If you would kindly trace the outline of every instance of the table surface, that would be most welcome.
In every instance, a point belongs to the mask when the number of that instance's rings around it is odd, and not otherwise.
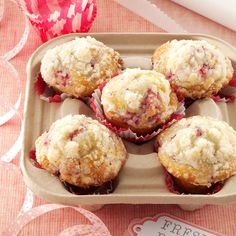
[[[192,212],[187,212],[174,205],[107,205],[95,213],[95,214],[102,219],[110,231],[112,235],[117,236],[122,235],[127,228],[131,220],[135,218],[141,218],[147,216],[153,216],[160,213],[168,213],[199,225],[213,230],[226,235],[235,235],[236,227],[236,205],[214,206],[206,206],[199,210]],[[150,23],[126,9],[111,0],[97,0],[98,14],[92,27],[90,32],[165,32],[162,29]],[[156,0],[154,2],[187,30],[192,33],[201,33],[210,34],[223,39],[236,46],[236,33],[220,25],[169,1]],[[26,191],[19,171],[13,172],[1,170],[0,173],[1,194],[0,209],[0,230],[4,228],[15,219],[22,205]],[[80,224],[86,222],[83,217],[71,209],[62,209],[44,215],[25,226],[19,235],[56,235],[65,228],[76,224]],[[0,25],[0,35],[2,39],[0,46],[1,55],[15,45],[19,39],[24,29],[24,19],[22,15],[15,5],[11,2],[7,1],[3,20]],[[28,59],[32,53],[41,43],[41,41],[36,31],[31,27],[30,36],[24,48],[11,62],[19,72],[22,89],[24,92],[26,77],[25,68]],[[2,155],[17,136],[19,129],[19,125],[14,119],[1,127],[0,148],[0,155]],[[6,87],[0,81],[1,91],[9,91],[5,98],[11,97],[10,88],[14,83],[10,80]],[[34,206],[38,206],[47,202],[35,196]],[[12,163],[18,165],[19,161],[19,153]],[[20,108],[21,115],[23,110],[23,101]]]

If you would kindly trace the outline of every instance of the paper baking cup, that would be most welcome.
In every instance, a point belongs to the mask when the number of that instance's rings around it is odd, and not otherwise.
[[[172,89],[175,93],[177,97],[179,102],[184,103],[185,99],[185,98],[179,90],[179,88],[173,84],[170,83]]]
[[[234,75],[231,80],[230,80],[228,85],[232,87],[236,87],[236,76]]]
[[[79,32],[88,32],[96,16],[97,9],[96,8],[95,0],[70,0],[66,1],[56,0],[45,0],[41,1],[33,0],[18,0],[18,4],[19,4],[21,8],[28,17],[33,26],[39,31],[42,41],[46,41],[52,38],[65,34]]]
[[[44,169],[42,167],[38,162],[36,158],[36,150],[35,149],[31,149],[29,155],[30,160],[35,167],[40,169]]]
[[[214,95],[210,97],[212,99],[216,102],[221,102],[230,103],[234,102],[235,98],[234,96],[217,95]]]
[[[230,103],[234,102],[235,98],[236,79],[235,74],[230,81],[229,80],[228,86],[227,86],[223,88],[222,89],[218,94],[214,95],[213,94],[210,98],[214,100],[216,102],[221,102]],[[223,90],[228,89],[228,91],[227,93]]]
[[[74,98],[73,96],[65,93],[60,93],[62,94],[57,93],[54,89],[50,88],[47,84],[43,79],[41,75],[41,73],[39,73],[34,83],[34,88],[36,93],[40,98],[40,99],[45,101],[49,103],[59,103],[63,102],[66,98]],[[81,100],[89,106],[91,101],[91,98],[89,97],[80,97],[79,100]]]
[[[151,139],[178,120],[182,119],[185,115],[185,108],[183,103],[180,103],[178,110],[174,113],[171,116],[167,122],[161,126],[159,126],[156,130],[151,133],[144,135],[139,135],[131,130],[130,129],[117,127],[110,123],[105,117],[102,106],[101,101],[101,96],[102,90],[105,85],[106,84],[102,84],[98,89],[96,89],[92,95],[91,103],[90,105],[94,112],[95,112],[96,116],[97,119],[108,128],[119,135],[120,137],[129,141],[134,142],[140,143],[145,142]]]
[[[164,172],[166,180],[166,184],[169,191],[176,194],[192,194],[190,193],[186,193],[181,190],[175,183],[173,176],[169,173],[167,171],[163,166],[164,170]],[[218,192],[222,189],[222,188],[224,184],[223,182],[217,182],[210,187],[208,192],[204,194],[201,195],[205,195],[214,194]]]
[[[36,79],[34,84],[34,88],[36,93],[40,98],[41,99],[49,103],[59,103],[66,99],[66,98],[70,97],[72,97],[67,94],[63,93],[62,94],[58,94],[51,88],[46,84],[41,75],[41,73],[39,73]]]

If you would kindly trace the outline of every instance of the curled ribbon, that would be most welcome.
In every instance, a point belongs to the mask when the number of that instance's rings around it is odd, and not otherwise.
[[[9,61],[10,60],[18,54],[22,49],[26,43],[29,35],[30,28],[28,20],[25,15],[25,27],[24,32],[20,40],[15,47],[0,57],[0,65],[5,68],[12,74],[15,79],[15,81],[17,84],[19,91],[18,99],[17,100],[12,109],[8,111],[0,117],[0,125],[2,125],[12,118],[15,114],[15,111],[19,109],[21,101],[21,88],[20,84],[19,75],[15,68],[14,67]],[[4,14],[4,10],[5,2],[4,0],[0,0],[0,22],[2,19]],[[15,3],[17,2],[13,1],[11,1]]]
[[[18,215],[18,217],[26,212],[32,208],[34,201],[33,192],[32,194],[31,190],[27,189],[23,205],[22,206]],[[20,176],[20,171],[18,167],[15,164],[4,162],[0,160],[0,167],[6,171],[6,174],[7,176],[12,173],[18,173]],[[1,233],[0,231],[0,235],[2,235]]]
[[[6,53],[4,54],[6,55],[1,56],[1,58],[8,61],[15,57],[22,49],[26,43],[29,35],[30,29],[29,21],[28,20],[26,16],[24,16],[25,20],[25,27],[24,32],[16,46],[12,49]],[[2,20],[4,13],[4,1],[6,0],[0,0],[0,21]],[[17,4],[17,2],[13,0],[11,1]]]
[[[15,47],[6,53],[5,54],[2,58],[8,61],[15,57],[23,48],[25,45],[28,39],[29,34],[30,30],[30,27],[29,22],[26,16],[24,16],[25,20],[25,28],[23,34],[21,38]]]
[[[21,101],[21,86],[18,72],[15,68],[9,61],[17,55],[22,49],[26,43],[29,35],[30,29],[29,22],[25,15],[25,27],[24,32],[17,45],[0,57],[0,65],[8,70],[14,78],[14,83],[17,84],[18,90],[18,96],[15,104],[11,104],[7,106],[5,103],[4,107],[9,108],[6,113],[0,116],[0,126],[4,124],[8,121],[15,115],[19,116],[20,122],[20,131],[19,135],[16,140],[16,141],[11,147],[0,159],[2,161],[6,163],[7,167],[13,169],[18,167],[9,163],[14,159],[21,148],[23,133],[22,121],[21,117],[17,111],[19,109]],[[32,208],[34,200],[33,194],[28,188],[27,190],[24,202],[18,216],[22,215],[27,211]],[[4,15],[4,10],[5,4],[4,0],[0,0],[0,23]]]
[[[15,115],[17,110],[19,109],[21,101],[21,88],[19,76],[18,72],[16,70],[13,65],[9,62],[1,58],[0,59],[0,66],[1,66],[8,70],[8,72],[12,75],[14,80],[14,84],[16,84],[18,91],[18,97],[16,101],[13,105],[12,109],[8,110],[6,113],[1,116],[0,117],[0,126],[7,122],[9,120]],[[9,107],[11,107],[12,104],[11,103]]]
[[[18,215],[18,217],[22,215],[26,212],[30,210],[33,206],[34,200],[34,196],[32,191],[28,188],[27,189],[25,197],[24,202],[20,211]]]
[[[111,236],[110,232],[109,231],[103,222],[94,214],[80,207],[64,206],[65,205],[53,204],[46,204],[31,209],[20,215],[11,224],[6,230],[2,232],[2,235],[9,236],[17,236],[22,229],[22,228],[33,220],[45,214],[54,210],[66,208],[71,208],[83,215],[86,218],[90,221],[91,225],[76,225],[71,227],[64,230],[60,233],[60,236],[86,235],[87,236]]]
[[[12,114],[12,115],[16,114],[20,121],[20,131],[18,136],[15,142],[11,147],[0,159],[2,161],[7,162],[11,162],[15,157],[19,151],[20,151],[22,142],[23,134],[22,120],[19,114],[16,110],[12,109],[10,110],[10,114]]]
[[[17,90],[18,95],[15,104],[9,104],[5,103],[4,107],[8,109],[7,110],[4,114],[0,116],[0,126],[4,124],[8,121],[16,114],[20,117],[17,111],[19,109],[21,102],[21,86],[18,72],[15,68],[9,61],[19,53],[25,45],[28,38],[30,29],[29,24],[29,23],[26,17],[25,18],[25,27],[24,32],[20,40],[15,47],[0,57],[0,66],[6,69],[12,76],[17,87],[18,92]],[[10,162],[14,159],[16,155],[19,151],[21,147],[22,133],[22,127],[19,135],[16,141],[8,151],[8,152],[3,155],[0,159],[2,160],[0,161]],[[4,14],[4,10],[5,2],[4,0],[0,0],[0,22],[2,19]]]

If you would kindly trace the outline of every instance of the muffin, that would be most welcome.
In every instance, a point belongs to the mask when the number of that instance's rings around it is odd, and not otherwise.
[[[172,175],[177,186],[181,188],[186,193],[207,193],[208,191],[214,184],[225,180],[236,173],[236,131],[231,128],[226,122],[220,121],[210,117],[195,116],[188,118],[183,118],[182,120],[178,121],[158,135],[156,141],[156,149],[158,158],[160,162],[168,172]]]
[[[60,180],[68,186],[75,186],[80,188],[81,193],[85,192],[90,193],[89,190],[98,188],[104,185],[108,185],[108,183],[116,178],[121,168],[125,162],[127,153],[124,145],[121,139],[108,129],[97,121],[82,115],[69,115],[62,118],[53,123],[48,131],[43,133],[35,142],[36,152],[36,160],[42,167],[51,173],[59,176]]]
[[[131,69],[126,69],[123,73],[115,77],[111,81],[107,82],[102,91],[101,102],[106,119],[114,126],[129,129],[138,134],[143,135],[153,131],[159,126],[165,123],[178,108],[178,100],[176,95],[172,90],[169,81],[165,79],[164,75],[151,70]]]
[[[108,47],[95,39],[88,36],[89,37],[81,37],[48,50],[41,61],[41,66],[40,70],[44,81],[55,90],[60,93],[65,93],[77,97],[83,97],[90,96],[95,89],[102,83],[112,78],[114,75],[119,73],[122,67],[123,62],[120,57],[119,53]]]
[[[173,40],[164,44],[155,50],[152,59],[153,65],[153,69],[164,74],[169,81],[181,92],[183,96],[194,99],[209,97],[214,94],[217,94],[221,88],[229,83],[233,76],[233,68],[231,62],[218,48],[203,40]]]

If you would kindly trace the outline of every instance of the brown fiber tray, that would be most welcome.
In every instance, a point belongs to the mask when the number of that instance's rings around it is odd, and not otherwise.
[[[140,145],[125,142],[128,152],[128,159],[120,175],[118,186],[112,194],[102,195],[76,195],[72,194],[65,189],[57,178],[44,171],[33,166],[29,159],[29,151],[34,147],[34,143],[36,139],[43,131],[47,130],[53,121],[68,114],[73,114],[82,113],[92,117],[94,112],[80,101],[75,99],[68,99],[59,104],[48,103],[42,100],[35,94],[34,87],[34,81],[40,69],[40,62],[47,49],[51,48],[57,45],[73,39],[81,34],[70,34],[52,40],[42,45],[34,52],[29,61],[27,67],[27,83],[24,118],[24,135],[21,162],[21,168],[24,180],[27,185],[34,193],[51,202],[76,205],[81,204],[109,204],[113,203],[146,204],[186,204],[186,206],[190,204],[221,204],[236,203],[236,176],[229,178],[220,192],[212,195],[177,195],[169,192],[166,186],[162,167],[156,159],[156,155],[153,150],[153,141]],[[90,35],[101,41],[118,51],[121,55],[125,62],[125,67],[132,67],[151,68],[151,63],[150,58],[155,48],[169,40],[176,39],[204,39],[218,46],[232,61],[236,70],[236,49],[227,43],[219,39],[205,35],[190,35],[147,33],[95,33]],[[222,102],[216,103],[210,99],[205,99],[194,103],[187,111],[188,116],[197,114],[204,115],[209,115],[226,121],[236,129],[236,102],[226,104]],[[228,88],[223,90],[228,94],[236,93],[234,89]]]

